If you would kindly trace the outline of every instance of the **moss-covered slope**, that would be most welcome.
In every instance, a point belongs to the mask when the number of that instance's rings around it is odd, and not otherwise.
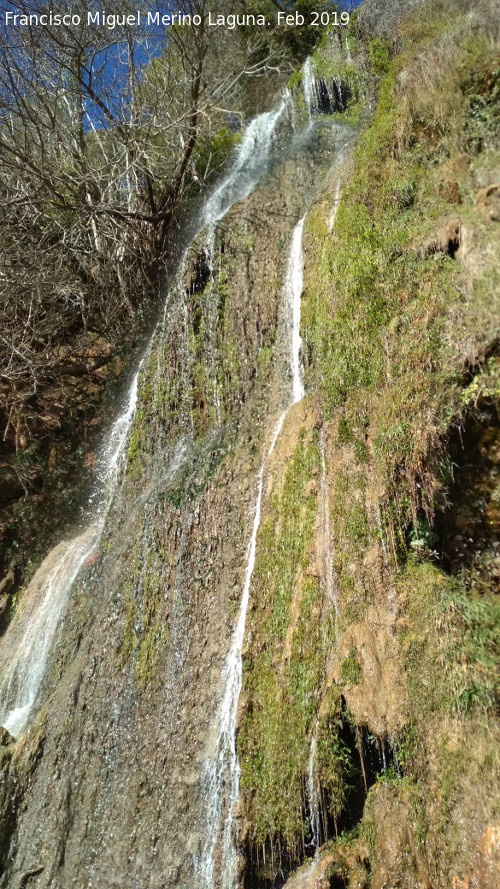
[[[281,885],[289,867],[312,854],[316,831],[323,853],[289,886],[495,886],[498,875],[498,737],[494,692],[498,622],[499,323],[500,237],[499,66],[494,4],[440,2],[420,4],[389,39],[358,33],[357,54],[379,82],[376,110],[361,136],[337,202],[338,168],[305,225],[306,289],[303,299],[303,336],[309,404],[315,406],[285,472],[278,474],[259,540],[244,680],[244,711],[238,736],[249,845],[253,850],[248,886]],[[307,440],[312,457],[307,469],[299,457]]]

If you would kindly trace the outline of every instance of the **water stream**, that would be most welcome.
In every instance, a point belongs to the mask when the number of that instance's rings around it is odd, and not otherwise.
[[[286,95],[275,110],[258,115],[250,122],[243,134],[237,150],[234,163],[229,173],[215,189],[206,202],[202,216],[202,223],[198,231],[208,226],[208,244],[215,235],[216,226],[234,204],[248,197],[261,177],[268,167],[271,148],[277,125],[286,107]]]
[[[98,545],[118,482],[128,434],[137,403],[138,383],[141,368],[149,349],[149,345],[130,384],[123,410],[115,422],[98,458],[94,487],[84,512],[92,518],[87,528],[75,538],[61,543],[51,551],[32,579],[23,597],[20,609],[2,640],[1,655],[7,666],[0,679],[0,724],[16,737],[24,730],[30,717],[45,671],[48,654],[71,587],[80,569]]]
[[[279,418],[274,428],[270,445],[258,473],[252,533],[248,548],[243,589],[237,622],[222,672],[223,697],[217,715],[217,736],[214,753],[207,762],[205,780],[206,786],[208,834],[201,854],[195,861],[195,869],[200,889],[214,889],[215,884],[224,889],[235,889],[237,882],[237,853],[235,839],[237,829],[233,815],[233,808],[238,798],[240,772],[236,750],[236,732],[237,708],[242,682],[242,650],[251,583],[255,562],[258,529],[260,522],[264,477],[267,461],[274,449],[289,410],[304,397],[300,356],[300,303],[303,286],[303,262],[302,239],[305,216],[294,227],[284,285],[284,321],[287,335],[291,381],[288,406]],[[220,878],[216,884],[216,859],[220,840]]]
[[[28,724],[44,676],[47,659],[72,586],[81,568],[98,545],[117,485],[126,448],[127,439],[137,405],[139,374],[144,361],[148,358],[154,338],[162,334],[172,296],[179,300],[184,321],[187,326],[184,280],[186,260],[190,244],[181,258],[177,274],[165,303],[165,311],[145,352],[130,385],[123,411],[114,424],[98,459],[93,491],[84,510],[89,524],[83,532],[71,540],[63,542],[50,552],[36,573],[24,595],[21,606],[0,645],[0,724],[17,737]],[[258,115],[245,128],[232,166],[205,204],[193,237],[208,226],[210,240],[214,238],[216,225],[236,201],[246,199],[267,169],[275,131],[286,105],[284,97],[275,110]],[[186,351],[184,364],[189,360]]]
[[[308,57],[303,65],[302,74],[302,88],[305,102],[309,118],[311,120],[313,111],[316,106],[315,80],[312,69],[312,62],[310,57]]]

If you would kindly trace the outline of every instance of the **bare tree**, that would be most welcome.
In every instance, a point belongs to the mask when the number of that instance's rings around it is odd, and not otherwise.
[[[267,59],[257,36],[236,32],[230,43],[227,32],[206,25],[213,4],[207,0],[181,0],[176,9],[194,23],[190,26],[171,24],[166,31],[147,27],[144,8],[141,27],[133,23],[139,4],[125,0],[120,5],[120,21],[111,27],[100,19],[87,20],[99,7],[88,0],[74,0],[71,12],[80,17],[80,24],[35,24],[43,4],[34,0],[21,0],[12,10],[26,16],[29,24],[9,24],[0,34],[0,197],[3,212],[0,224],[0,273],[3,357],[0,366],[0,395],[5,415],[3,435],[15,434],[16,445],[29,431],[30,418],[49,422],[50,412],[42,397],[58,379],[96,372],[110,355],[109,342],[119,333],[120,321],[132,318],[161,267],[181,202],[201,182],[193,161],[199,138],[216,132],[236,106],[244,80],[266,71]],[[221,0],[216,11],[234,11],[234,4]],[[55,5],[52,12],[67,12],[67,4]]]

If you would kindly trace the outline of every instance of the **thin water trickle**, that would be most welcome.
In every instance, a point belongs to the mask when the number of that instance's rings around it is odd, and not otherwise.
[[[342,111],[345,110],[345,105],[343,95],[342,86],[342,82],[340,78],[336,77],[334,79],[337,88],[338,94],[340,101],[340,109],[338,109]]]
[[[309,56],[304,63],[302,70],[302,88],[309,119],[311,119],[313,111],[315,110],[317,103],[316,99],[315,80],[312,69],[312,61]]]
[[[221,676],[224,692],[217,716],[217,736],[215,751],[206,764],[207,822],[209,830],[201,855],[195,860],[195,869],[200,889],[214,889],[217,846],[220,839],[220,889],[235,889],[237,877],[237,852],[234,838],[236,827],[233,816],[233,808],[239,796],[239,781],[240,771],[236,751],[236,726],[237,708],[242,682],[242,650],[251,582],[255,563],[257,537],[260,521],[264,475],[267,461],[273,452],[289,409],[304,397],[300,356],[300,304],[303,282],[303,263],[302,238],[305,216],[294,227],[284,285],[284,316],[287,333],[291,374],[291,387],[288,406],[276,423],[269,448],[257,475],[257,490],[251,539],[248,548],[244,583],[238,618]]]
[[[317,745],[316,736],[313,735],[310,748],[310,752],[308,764],[308,775],[307,779],[308,795],[310,814],[310,821],[312,837],[312,842],[316,852],[319,845],[319,804],[315,776],[315,764],[317,752]]]
[[[98,545],[119,477],[119,467],[136,406],[139,375],[142,364],[150,348],[149,344],[130,386],[124,409],[114,424],[98,458],[94,488],[84,512],[90,523],[84,531],[72,540],[61,543],[48,555],[34,576],[23,597],[21,608],[1,641],[0,654],[5,665],[0,678],[0,724],[14,736],[18,736],[26,727],[41,685],[49,652],[60,619],[65,608],[70,589],[81,567]]]
[[[346,49],[346,55],[347,61],[350,65],[353,61],[351,53],[348,39],[347,34],[345,39]]]

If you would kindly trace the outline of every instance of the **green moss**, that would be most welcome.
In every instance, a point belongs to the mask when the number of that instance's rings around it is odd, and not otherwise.
[[[231,154],[241,138],[241,133],[223,125],[214,135],[202,133],[198,138],[193,153],[193,157],[196,173],[203,178],[212,178],[227,162]]]
[[[477,181],[494,181],[495,133],[498,129],[498,77],[486,36],[469,31],[466,19],[450,20],[442,2],[437,3],[436,21],[430,4],[424,4],[405,24],[399,37],[401,53],[391,59],[392,49],[378,40],[369,46],[372,64],[381,77],[379,101],[373,118],[362,135],[355,154],[352,173],[343,190],[333,232],[327,231],[328,201],[324,199],[306,221],[306,251],[317,260],[306,276],[302,321],[308,383],[337,447],[330,480],[332,555],[335,583],[340,605],[338,632],[364,617],[368,604],[377,602],[366,559],[377,540],[406,625],[398,636],[408,681],[409,723],[393,742],[404,776],[388,771],[383,782],[410,808],[416,844],[429,854],[430,836],[446,862],[458,855],[457,808],[469,788],[488,796],[483,783],[494,718],[493,682],[500,615],[490,569],[477,578],[467,563],[456,577],[439,568],[440,546],[434,523],[435,510],[445,508],[447,488],[453,483],[453,454],[449,449],[450,428],[464,421],[465,413],[498,403],[498,357],[482,358],[493,350],[498,336],[498,231],[475,207]],[[483,259],[473,267],[452,257],[438,237],[452,216],[473,236]],[[322,782],[332,775],[332,796],[341,802],[349,772],[342,777],[342,750],[332,747],[332,761],[325,765]],[[374,860],[376,825],[370,795],[359,830]],[[354,685],[362,678],[354,646],[340,665],[341,685]],[[457,204],[444,197],[443,181],[456,180]],[[463,148],[480,153],[483,161],[464,166]],[[417,73],[425,63],[431,88],[424,94]],[[441,58],[443,33],[451,31],[445,62]],[[465,346],[473,366],[475,375],[464,374]],[[430,815],[428,796],[438,793],[438,802]],[[430,792],[430,762],[435,786]]]
[[[391,57],[391,49],[389,44],[381,38],[377,37],[369,41],[368,46],[368,53],[371,66],[375,73],[379,75],[383,75],[387,73],[389,69],[389,65]]]
[[[241,781],[243,789],[251,789],[251,804],[256,841],[261,844],[283,838],[291,855],[301,847],[303,827],[303,783],[309,751],[308,739],[316,708],[316,692],[324,672],[325,651],[334,638],[333,618],[320,626],[320,593],[317,579],[305,574],[309,560],[308,549],[313,534],[316,511],[316,496],[312,483],[319,470],[319,454],[316,442],[303,432],[287,466],[281,489],[272,495],[269,511],[262,521],[259,537],[253,583],[252,600],[259,604],[248,617],[248,631],[262,642],[254,647],[255,655],[244,663],[244,696],[249,705],[238,736],[238,750],[242,772]]]
[[[316,444],[306,444],[303,437],[287,468],[284,487],[281,496],[273,499],[270,515],[262,522],[259,534],[259,552],[254,573],[256,585],[265,586],[273,606],[267,621],[267,635],[282,638],[286,630],[290,604],[297,573],[307,562],[306,546],[312,536],[315,511],[315,497],[312,492],[304,501],[304,488],[319,460]]]
[[[339,727],[341,708],[339,699],[334,697],[326,713],[320,721],[318,728],[317,743],[317,764],[318,778],[328,803],[328,810],[336,825],[338,818],[346,803],[354,771],[351,751],[341,738],[339,732]]]
[[[180,467],[169,481],[165,489],[161,494],[161,499],[168,505],[178,509],[192,502],[200,499],[208,484],[215,474],[221,462],[229,451],[235,435],[231,429],[215,430],[191,445],[189,460],[183,461]]]
[[[495,687],[496,640],[500,623],[500,608],[493,593],[471,596],[463,577],[446,577],[438,568],[426,563],[410,563],[399,581],[401,592],[406,602],[410,622],[408,630],[402,635],[402,644],[410,691],[416,712],[422,718],[437,712],[467,716],[494,709]]]
[[[449,203],[437,196],[435,182],[435,131],[442,124],[432,118],[427,129],[422,129],[423,101],[415,87],[415,112],[408,102],[400,107],[396,95],[396,79],[411,53],[411,45],[392,62],[381,82],[380,95],[374,118],[363,134],[356,152],[353,175],[344,189],[337,214],[334,234],[319,232],[317,217],[306,223],[306,236],[317,248],[319,261],[308,282],[303,311],[304,341],[311,360],[308,365],[309,386],[317,392],[318,402],[325,417],[342,416],[338,427],[340,443],[352,444],[357,463],[365,463],[375,456],[381,491],[385,488],[396,523],[390,533],[395,539],[422,506],[428,512],[435,506],[437,489],[432,471],[422,472],[436,450],[436,440],[460,411],[456,382],[462,356],[450,335],[450,318],[459,301],[464,326],[476,337],[479,304],[491,302],[494,272],[483,273],[484,284],[464,300],[459,283],[460,269],[445,251],[432,251],[421,245],[449,218]],[[449,67],[455,71],[446,82],[436,74],[435,92],[462,89],[462,106],[473,76],[470,50],[464,70],[464,50],[457,48]],[[365,413],[368,423],[361,435],[354,432],[349,406],[353,403]],[[480,70],[489,70],[487,48],[478,39],[471,54]],[[446,150],[452,157],[462,151],[463,131],[452,130]],[[494,313],[483,311],[484,340],[495,338]],[[433,42],[433,28],[428,34],[420,17],[416,25],[422,47]],[[487,82],[492,108],[497,96],[491,75]],[[358,533],[358,522],[353,521],[353,537]],[[380,42],[375,42],[371,49],[381,51]],[[418,139],[411,129],[419,126]],[[418,40],[414,29],[410,40]],[[463,206],[462,215],[471,212]]]
[[[299,68],[292,73],[289,78],[288,83],[288,89],[291,91],[300,86],[302,82],[302,70],[303,69]]]

